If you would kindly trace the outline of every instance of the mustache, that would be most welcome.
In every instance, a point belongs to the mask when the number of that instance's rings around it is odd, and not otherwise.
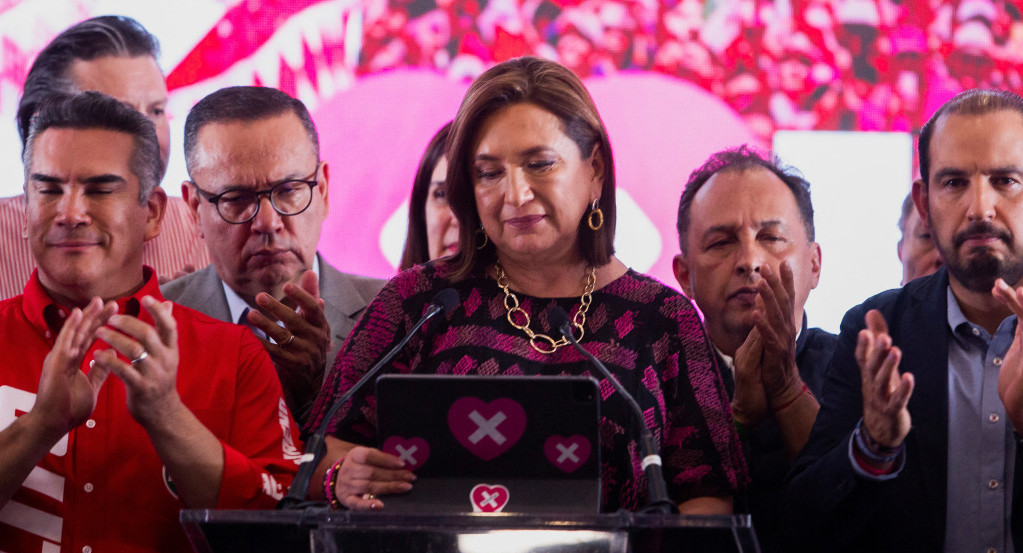
[[[993,224],[987,221],[978,221],[970,223],[966,229],[955,234],[953,238],[953,245],[957,249],[965,243],[969,239],[988,236],[993,237],[1002,241],[1007,244],[1012,244],[1012,236],[1007,230],[995,227]]]

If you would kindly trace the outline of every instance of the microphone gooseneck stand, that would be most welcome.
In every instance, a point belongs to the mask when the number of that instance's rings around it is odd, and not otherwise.
[[[582,347],[572,333],[571,326],[567,313],[559,306],[554,306],[550,313],[550,322],[578,351],[584,355],[597,370],[598,374],[609,381],[628,404],[633,412],[640,435],[639,445],[643,456],[642,468],[647,478],[648,488],[648,504],[637,512],[645,514],[677,514],[677,505],[668,498],[667,489],[662,470],[662,463],[658,448],[649,429],[644,422],[642,411],[635,399],[620,383],[601,361]]]
[[[450,313],[459,303],[459,295],[453,288],[445,288],[434,296],[426,312],[412,328],[402,341],[393,348],[371,368],[367,372],[361,379],[332,404],[317,430],[306,443],[306,450],[301,459],[301,463],[287,495],[277,505],[277,510],[322,506],[322,502],[308,502],[306,498],[314,471],[326,453],[325,440],[328,426],[342,406],[346,404],[364,385],[373,380],[376,374],[394,357],[399,353],[424,324],[439,313]]]

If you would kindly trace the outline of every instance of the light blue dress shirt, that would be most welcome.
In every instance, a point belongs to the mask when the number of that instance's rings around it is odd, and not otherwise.
[[[948,292],[948,323],[952,334],[949,343],[949,380],[947,506],[945,552],[1014,552],[1010,530],[1010,519],[1015,453],[1013,430],[997,391],[998,379],[1002,361],[1012,342],[1016,325],[1016,316],[1011,316],[1002,321],[992,337],[983,328],[967,320],[949,287]]]

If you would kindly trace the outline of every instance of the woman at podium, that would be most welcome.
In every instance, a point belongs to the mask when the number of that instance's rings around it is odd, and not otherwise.
[[[569,316],[574,336],[604,363],[637,400],[659,446],[670,500],[684,513],[731,514],[733,494],[747,482],[745,462],[731,420],[728,400],[697,311],[684,296],[651,278],[631,270],[614,256],[615,216],[615,173],[609,138],[594,104],[578,76],[554,62],[528,57],[506,61],[485,72],[470,86],[455,118],[448,143],[448,196],[459,227],[459,248],[454,256],[412,267],[393,278],[370,305],[347,340],[325,382],[306,429],[315,430],[334,401],[410,331],[437,292],[452,286],[461,302],[432,332],[418,333],[384,371],[395,373],[494,375],[589,375],[590,363],[549,323],[551,309],[559,305]],[[313,488],[336,506],[362,510],[386,508],[388,495],[411,490],[416,476],[396,457],[376,449],[375,400],[371,386],[365,386],[329,425],[328,453]],[[601,386],[600,444],[603,512],[639,509],[647,500],[642,456],[625,401],[605,382]]]

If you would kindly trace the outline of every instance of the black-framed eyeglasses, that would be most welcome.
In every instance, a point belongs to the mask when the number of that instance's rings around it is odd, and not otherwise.
[[[289,179],[278,182],[268,189],[258,192],[239,188],[233,189],[214,195],[200,188],[198,183],[192,182],[199,195],[216,206],[217,211],[223,220],[231,224],[241,224],[252,220],[258,213],[264,196],[269,198],[271,206],[280,216],[293,216],[302,213],[311,205],[313,188],[319,184],[315,178],[319,170],[318,165],[311,179]]]

